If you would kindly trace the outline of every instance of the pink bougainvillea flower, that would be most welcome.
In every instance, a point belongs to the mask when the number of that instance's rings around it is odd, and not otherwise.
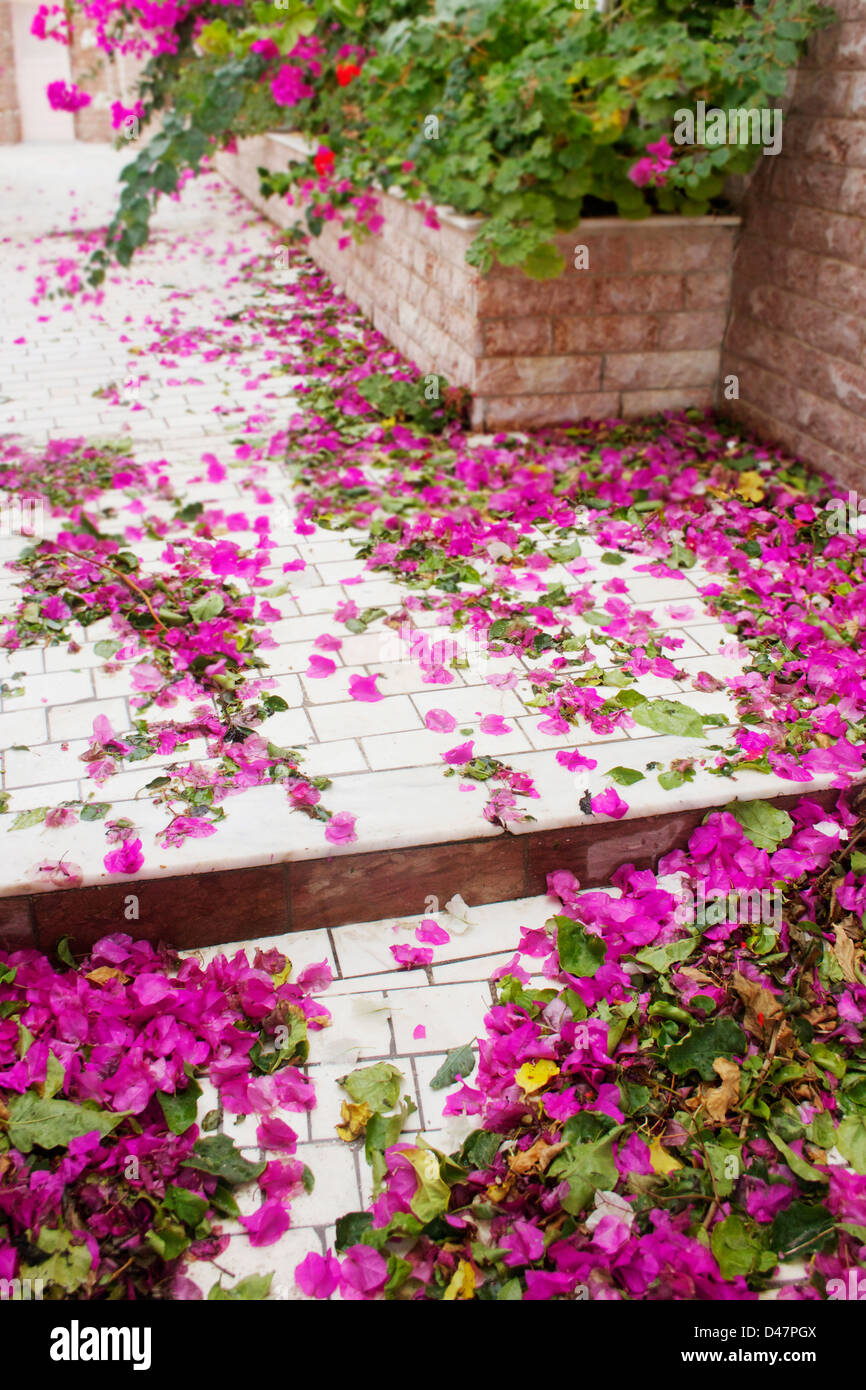
[[[376,675],[365,677],[354,675],[349,678],[348,692],[351,698],[363,702],[375,702],[381,700],[384,696],[376,689],[376,682],[380,677]]]
[[[425,716],[425,724],[428,730],[441,733],[451,733],[457,726],[457,720],[444,709],[430,709]]]
[[[250,52],[254,52],[260,54],[267,62],[276,59],[280,56],[280,50],[277,44],[272,38],[254,40],[250,45]]]
[[[304,990],[324,990],[332,983],[333,977],[329,962],[326,959],[306,967],[297,977],[297,985]]]
[[[433,959],[433,948],[416,947],[409,944],[397,944],[389,948],[394,959],[401,968],[412,968],[429,966]]]
[[[105,855],[103,862],[106,869],[109,873],[115,873],[131,875],[137,873],[144,863],[144,856],[142,850],[142,843],[140,839],[125,840],[119,847]]]
[[[226,467],[219,462],[215,455],[211,453],[206,453],[202,455],[202,462],[207,463],[207,479],[211,482],[220,482],[225,480],[228,475]]]
[[[330,843],[339,844],[354,842],[357,838],[355,831],[356,817],[348,813],[342,812],[332,816],[325,829],[325,837]]]
[[[288,792],[291,802],[297,806],[312,806],[318,804],[321,799],[321,793],[318,788],[308,783],[299,780],[291,782],[288,788]]]
[[[438,925],[434,919],[424,918],[415,932],[416,940],[433,945],[439,945],[449,943],[452,937],[445,929]]]
[[[81,866],[65,860],[58,861],[44,861],[35,866],[31,871],[31,876],[37,878],[43,883],[47,881],[54,888],[70,888],[79,886],[83,878]]]
[[[598,765],[596,760],[584,756],[576,750],[558,750],[555,756],[556,762],[568,771],[587,770],[594,770]]]
[[[72,84],[68,86],[64,81],[58,80],[49,83],[46,89],[49,105],[56,110],[61,110],[73,113],[91,104],[92,97]]]
[[[422,1040],[426,1039],[427,1033],[426,1027],[422,1024],[418,1024],[413,1030],[413,1040]]]
[[[289,1125],[275,1116],[268,1116],[258,1125],[256,1135],[257,1142],[262,1148],[294,1154],[297,1144],[297,1135]]]
[[[270,84],[271,93],[274,101],[278,106],[292,107],[298,104],[301,100],[314,96],[315,92],[313,87],[306,82],[303,69],[289,65],[283,64],[272,78]]]
[[[334,674],[336,668],[336,664],[332,659],[312,653],[309,658],[308,666],[304,674],[311,678],[319,679],[328,677]]]
[[[507,724],[501,715],[491,714],[485,716],[481,719],[479,727],[481,732],[491,735],[503,735],[512,732],[512,727]]]
[[[529,1222],[519,1219],[514,1221],[509,1232],[500,1239],[500,1246],[508,1252],[504,1258],[504,1263],[509,1266],[524,1266],[538,1260],[543,1253],[545,1244],[543,1232],[536,1226]]]
[[[289,1228],[291,1224],[289,1213],[280,1201],[267,1201],[250,1217],[241,1216],[240,1221],[249,1234],[251,1247],[260,1247],[274,1244]]]
[[[368,1298],[381,1291],[384,1287],[387,1276],[387,1262],[380,1253],[371,1246],[360,1244],[356,1244],[345,1249],[340,1279],[340,1292],[343,1298],[353,1300]]]
[[[314,645],[324,651],[334,651],[339,650],[342,646],[342,639],[336,637],[330,634],[325,633],[318,636],[314,639]]]
[[[605,791],[595,796],[590,803],[593,814],[604,814],[616,819],[622,818],[629,809],[628,804],[622,800],[613,788],[607,788]]]
[[[306,1296],[318,1299],[328,1299],[338,1289],[341,1273],[340,1261],[328,1250],[325,1256],[312,1252],[295,1268],[295,1283]]]
[[[442,756],[444,761],[451,765],[461,766],[471,761],[473,757],[474,740],[469,740],[445,752]]]

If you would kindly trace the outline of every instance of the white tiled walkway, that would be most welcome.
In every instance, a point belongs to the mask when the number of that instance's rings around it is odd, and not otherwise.
[[[316,1088],[316,1107],[307,1115],[289,1114],[284,1117],[300,1138],[295,1157],[312,1169],[315,1187],[291,1203],[292,1228],[273,1245],[255,1249],[238,1221],[222,1223],[231,1243],[215,1263],[192,1264],[187,1272],[205,1293],[221,1277],[226,1286],[252,1273],[273,1272],[272,1299],[304,1298],[294,1286],[293,1269],[310,1252],[334,1247],[335,1219],[349,1211],[362,1209],[371,1198],[371,1179],[361,1141],[350,1145],[335,1136],[342,1101],[349,1099],[337,1081],[356,1066],[387,1059],[403,1073],[402,1091],[417,1107],[403,1130],[407,1140],[420,1131],[432,1145],[452,1151],[473,1125],[441,1115],[450,1089],[431,1089],[430,1083],[450,1049],[475,1041],[492,1000],[490,974],[513,957],[522,926],[538,929],[557,909],[556,899],[540,897],[469,908],[470,925],[442,909],[435,919],[452,936],[449,942],[434,949],[433,965],[426,970],[395,970],[389,946],[413,941],[420,917],[346,926],[326,932],[306,932],[192,953],[203,961],[244,948],[251,960],[256,947],[281,949],[292,961],[296,971],[326,958],[335,977],[329,988],[318,995],[334,1017],[330,1027],[311,1034],[309,1075]],[[251,1159],[274,1156],[244,1143],[255,1134],[257,1118],[222,1115],[221,1127]],[[238,1200],[244,1216],[254,1210],[259,1194],[254,1187]],[[210,1107],[206,1097],[199,1102],[200,1113]]]

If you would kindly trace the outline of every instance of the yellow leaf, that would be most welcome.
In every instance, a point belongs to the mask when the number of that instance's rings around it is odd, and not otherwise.
[[[761,474],[755,470],[749,470],[742,473],[735,493],[744,500],[757,502],[762,500],[765,495]]]
[[[351,1142],[359,1137],[364,1133],[367,1123],[372,1115],[372,1111],[367,1103],[357,1104],[343,1101],[341,1105],[341,1117],[344,1123],[336,1126],[338,1137],[345,1142]]]
[[[660,1140],[656,1137],[650,1145],[650,1158],[653,1169],[656,1173],[663,1174],[674,1172],[683,1166],[675,1157],[667,1152],[662,1145]]]
[[[515,1079],[518,1085],[528,1094],[534,1093],[547,1085],[553,1077],[559,1074],[559,1068],[552,1060],[541,1059],[535,1062],[529,1062],[522,1065],[515,1075]]]
[[[278,988],[288,981],[292,972],[292,962],[286,957],[286,965],[280,972],[272,976],[275,988]]]
[[[443,1301],[453,1301],[459,1299],[467,1300],[474,1297],[475,1285],[475,1271],[472,1265],[464,1260],[460,1260],[457,1269],[451,1279],[443,1295]]]

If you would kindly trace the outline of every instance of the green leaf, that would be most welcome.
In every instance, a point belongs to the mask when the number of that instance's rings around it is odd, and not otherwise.
[[[568,563],[580,557],[582,552],[580,542],[576,539],[568,543],[559,544],[552,547],[548,553],[551,559],[559,563]]]
[[[483,1130],[475,1130],[468,1135],[460,1151],[460,1160],[466,1167],[483,1170],[489,1167],[493,1161],[503,1141],[503,1136],[494,1132]]]
[[[781,1262],[789,1258],[805,1261],[813,1253],[834,1243],[834,1218],[823,1204],[812,1204],[796,1200],[775,1216],[769,1231],[769,1242],[772,1248],[777,1251]]]
[[[475,1066],[475,1055],[471,1043],[451,1050],[429,1084],[431,1089],[443,1089],[452,1085],[455,1081],[458,1074],[465,1080],[472,1074]]]
[[[43,1226],[35,1243],[36,1248],[47,1254],[49,1258],[34,1264],[22,1263],[18,1275],[23,1279],[42,1280],[45,1285],[57,1285],[70,1296],[83,1284],[91,1270],[92,1261],[88,1246],[81,1240],[73,1244],[73,1233],[63,1229],[50,1229]]]
[[[203,1092],[195,1079],[190,1079],[185,1089],[181,1092],[169,1093],[158,1091],[157,1096],[167,1124],[172,1133],[179,1135],[184,1133],[195,1121],[198,1101]]]
[[[166,1261],[177,1259],[191,1245],[191,1239],[186,1227],[181,1223],[167,1218],[163,1218],[146,1233],[145,1240]]]
[[[30,1153],[35,1145],[43,1149],[66,1148],[72,1140],[96,1131],[103,1138],[124,1120],[125,1114],[117,1114],[53,1098],[40,1098],[31,1090],[13,1097],[9,1102],[8,1136],[11,1146],[26,1154]]]
[[[268,1298],[273,1277],[273,1272],[265,1274],[254,1274],[245,1277],[230,1289],[223,1288],[221,1281],[212,1286],[207,1296],[207,1301],[261,1301]]]
[[[523,1296],[519,1279],[512,1278],[502,1285],[497,1295],[497,1301],[522,1301]]]
[[[240,1212],[238,1205],[229,1187],[219,1180],[210,1198],[211,1206],[218,1212],[228,1217],[239,1218]]]
[[[169,1184],[166,1188],[166,1192],[162,1205],[180,1219],[184,1224],[193,1228],[197,1227],[206,1215],[210,1202],[199,1194],[180,1186]]]
[[[796,1176],[807,1182],[828,1182],[828,1175],[815,1168],[802,1158],[776,1133],[768,1128],[767,1136],[784,1158],[787,1165]]]
[[[571,975],[578,977],[593,977],[604,962],[607,950],[602,939],[587,932],[584,926],[565,916],[560,915],[553,918],[556,928],[556,942],[561,970]]]
[[[53,1052],[49,1052],[46,1068],[46,1077],[42,1087],[42,1099],[50,1100],[61,1090],[65,1080],[65,1068],[62,1062]]]
[[[729,1279],[744,1277],[753,1271],[757,1263],[761,1248],[755,1233],[742,1217],[734,1213],[713,1227],[710,1239],[711,1248],[723,1277]]]
[[[357,1069],[339,1080],[339,1084],[346,1090],[354,1101],[359,1104],[366,1103],[373,1112],[391,1110],[399,1101],[403,1080],[403,1073],[389,1062],[379,1062],[366,1067]]]
[[[194,1146],[191,1156],[184,1160],[183,1166],[187,1166],[218,1176],[234,1186],[254,1180],[263,1172],[266,1165],[264,1161],[251,1161],[245,1158],[227,1135],[219,1134],[203,1139],[199,1139]]]
[[[866,1174],[866,1114],[862,1113],[849,1114],[841,1123],[835,1133],[835,1144],[839,1151],[848,1161],[858,1174]]]
[[[552,242],[547,242],[533,248],[524,259],[521,267],[527,275],[534,279],[543,280],[555,278],[562,274],[565,267],[565,259]]]
[[[702,718],[699,713],[688,706],[676,701],[664,699],[644,701],[632,710],[632,716],[636,723],[662,734],[701,738],[704,733]]]
[[[203,596],[189,605],[190,616],[198,623],[209,621],[222,613],[224,606],[223,597],[217,592],[212,592]]]
[[[74,969],[76,968],[76,963],[70,951],[69,943],[70,937],[64,936],[58,942],[56,949],[56,953],[61,962]]]
[[[48,812],[52,808],[46,807],[40,807],[19,813],[9,830],[13,831],[22,829],[31,828],[39,824],[43,823]]]
[[[418,1147],[409,1147],[401,1150],[401,1157],[408,1161],[414,1170],[418,1181],[418,1187],[409,1202],[412,1213],[425,1224],[447,1209],[450,1199],[450,1189],[440,1176],[438,1156],[432,1150]]]
[[[645,965],[657,973],[663,973],[673,965],[685,961],[694,951],[700,942],[701,936],[697,934],[656,947],[647,947],[633,954],[633,958],[640,964]]]
[[[93,802],[95,803],[88,803],[81,808],[80,815],[80,820],[84,822],[90,822],[104,818],[110,808],[111,804],[107,803]]]
[[[119,651],[122,645],[119,641],[105,639],[96,643],[94,649],[95,654],[101,657],[109,658]]]
[[[774,852],[780,844],[789,838],[793,831],[793,822],[787,812],[778,809],[768,802],[760,800],[738,801],[727,804],[723,809],[727,812],[739,823],[748,839],[758,848]]]
[[[548,1170],[550,1175],[569,1182],[570,1191],[562,1202],[563,1209],[573,1216],[579,1216],[588,1204],[596,1190],[609,1191],[615,1187],[619,1177],[613,1157],[613,1140],[622,1131],[620,1127],[591,1143],[571,1143],[566,1150],[555,1159]]]
[[[610,777],[618,784],[627,786],[632,785],[644,779],[644,774],[634,769],[621,766],[617,766],[609,770],[607,774]]]
[[[704,1025],[693,1028],[683,1041],[668,1047],[665,1058],[671,1071],[678,1075],[683,1075],[695,1069],[706,1082],[717,1080],[712,1064],[715,1059],[722,1057],[744,1056],[749,1043],[742,1029],[731,1018],[722,1018]]]
[[[384,1155],[385,1150],[397,1143],[409,1112],[407,1105],[393,1116],[387,1117],[375,1112],[368,1120],[365,1131],[365,1156],[368,1163],[375,1168],[375,1154]],[[384,1175],[384,1164],[382,1164],[382,1172]]]
[[[339,1253],[351,1245],[361,1243],[364,1232],[372,1227],[373,1218],[371,1213],[364,1211],[347,1213],[336,1220],[335,1249]]]

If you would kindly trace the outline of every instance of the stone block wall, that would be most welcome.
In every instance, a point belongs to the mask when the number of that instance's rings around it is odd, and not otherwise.
[[[799,67],[792,101],[784,120],[782,154],[762,160],[746,196],[744,228],[735,262],[731,318],[724,344],[722,371],[739,377],[739,399],[725,406],[736,418],[852,487],[866,490],[866,0],[830,0],[840,21],[815,37]]]
[[[587,220],[573,233],[558,239],[567,264],[561,277],[540,283],[515,270],[498,266],[483,276],[466,263],[465,253],[475,234],[478,221],[439,210],[440,228],[427,227],[420,212],[392,193],[380,196],[385,225],[380,234],[341,250],[337,226],[328,226],[308,247],[312,256],[386,337],[424,373],[439,373],[475,392],[474,426],[493,428],[551,424],[588,417],[636,416],[656,410],[711,405],[719,372],[719,352],[729,308],[731,263],[740,218],[653,218],[639,223],[613,218]],[[216,167],[274,222],[288,228],[297,215],[284,198],[261,199],[257,166],[279,169],[304,152],[303,143],[295,136],[271,134],[242,142],[236,155],[219,154]]]
[[[18,109],[18,97],[15,73],[15,61],[11,5],[10,0],[0,0],[0,143],[16,143],[20,138],[20,121]]]

